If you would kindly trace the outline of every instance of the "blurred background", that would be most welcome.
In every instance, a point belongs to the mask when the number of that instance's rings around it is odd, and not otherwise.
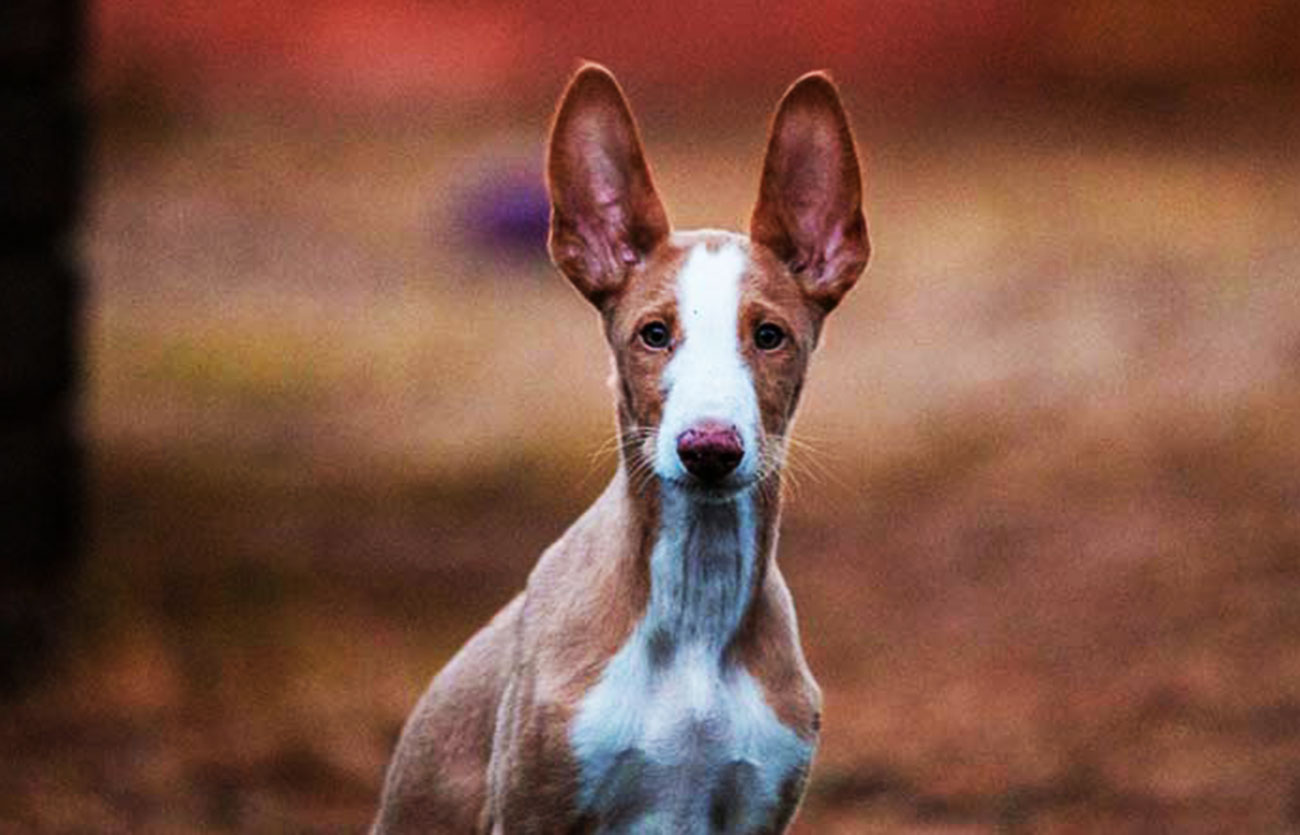
[[[360,832],[369,820],[399,726],[431,675],[523,582],[537,555],[599,492],[615,466],[608,361],[594,314],[546,263],[541,153],[553,102],[580,58],[602,61],[618,74],[640,118],[650,158],[675,225],[743,228],[755,194],[768,114],[786,85],[807,69],[828,68],[841,84],[862,150],[875,261],[831,323],[806,392],[780,557],[800,611],[804,646],[827,697],[822,745],[798,833],[1276,833],[1300,829],[1300,514],[1300,4],[1278,0],[1135,2],[1107,0],[668,5],[625,2],[452,3],[441,0],[18,1],[0,30],[4,148],[11,148],[7,218],[64,192],[40,238],[10,220],[5,287],[37,287],[0,298],[11,369],[30,356],[58,365],[50,392],[3,374],[0,546],[13,580],[0,602],[8,677],[0,719],[0,827],[9,832]],[[23,510],[34,484],[56,499],[40,521]],[[29,99],[59,115],[41,122],[22,115]],[[20,260],[36,240],[51,268]]]

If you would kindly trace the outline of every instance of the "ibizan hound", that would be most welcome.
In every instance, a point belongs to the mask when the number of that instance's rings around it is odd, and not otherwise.
[[[802,654],[791,598],[775,561],[782,467],[793,415],[824,319],[860,276],[869,254],[856,149],[836,88],[825,74],[806,74],[787,91],[774,117],[749,237],[722,231],[673,232],[654,186],[632,114],[614,77],[602,67],[585,64],[570,82],[555,117],[549,147],[550,251],[555,264],[599,311],[614,359],[621,467],[601,497],[541,557],[522,592],[467,644],[433,681],[405,726],[386,780],[376,833],[782,833],[788,827],[803,793],[819,732],[821,695]]]

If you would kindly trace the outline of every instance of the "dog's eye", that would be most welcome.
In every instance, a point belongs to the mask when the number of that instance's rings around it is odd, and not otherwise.
[[[665,323],[658,321],[652,321],[642,327],[639,333],[642,342],[648,347],[655,350],[662,350],[669,346],[671,339],[671,332]]]
[[[770,322],[760,324],[755,331],[754,336],[755,345],[761,350],[768,351],[774,350],[782,345],[787,336],[781,327]]]

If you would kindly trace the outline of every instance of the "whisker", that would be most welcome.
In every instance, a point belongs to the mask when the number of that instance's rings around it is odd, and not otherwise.
[[[844,480],[831,464],[833,460],[817,443],[810,442],[804,434],[800,432],[800,437],[786,436],[792,451],[791,467],[818,484],[828,482],[840,488],[845,486]]]
[[[791,502],[796,501],[802,490],[801,481],[795,472],[787,468],[783,473],[781,482],[783,493]]]
[[[639,428],[626,431],[616,431],[604,439],[592,452],[592,456],[597,458],[605,455],[637,444],[654,435],[656,430],[652,428]]]
[[[819,458],[812,456],[801,456],[798,466],[806,473],[817,479],[817,483],[823,484],[828,482],[838,488],[845,488],[846,484],[842,475],[832,464],[829,460]]]
[[[592,451],[589,457],[592,464],[596,464],[601,462],[611,454],[617,452],[621,443],[621,439],[617,433],[606,438],[597,446]]]

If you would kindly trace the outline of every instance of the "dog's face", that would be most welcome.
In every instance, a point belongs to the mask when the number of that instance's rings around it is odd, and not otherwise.
[[[774,119],[749,237],[718,231],[673,233],[654,186],[632,115],[612,75],[590,64],[577,73],[562,99],[551,136],[548,176],[552,205],[550,248],[555,263],[602,314],[616,366],[623,449],[634,475],[649,475],[708,497],[726,497],[756,484],[781,465],[788,430],[823,319],[857,280],[869,255],[857,159],[850,130],[834,85],[822,74],[807,75],[786,92]]]

